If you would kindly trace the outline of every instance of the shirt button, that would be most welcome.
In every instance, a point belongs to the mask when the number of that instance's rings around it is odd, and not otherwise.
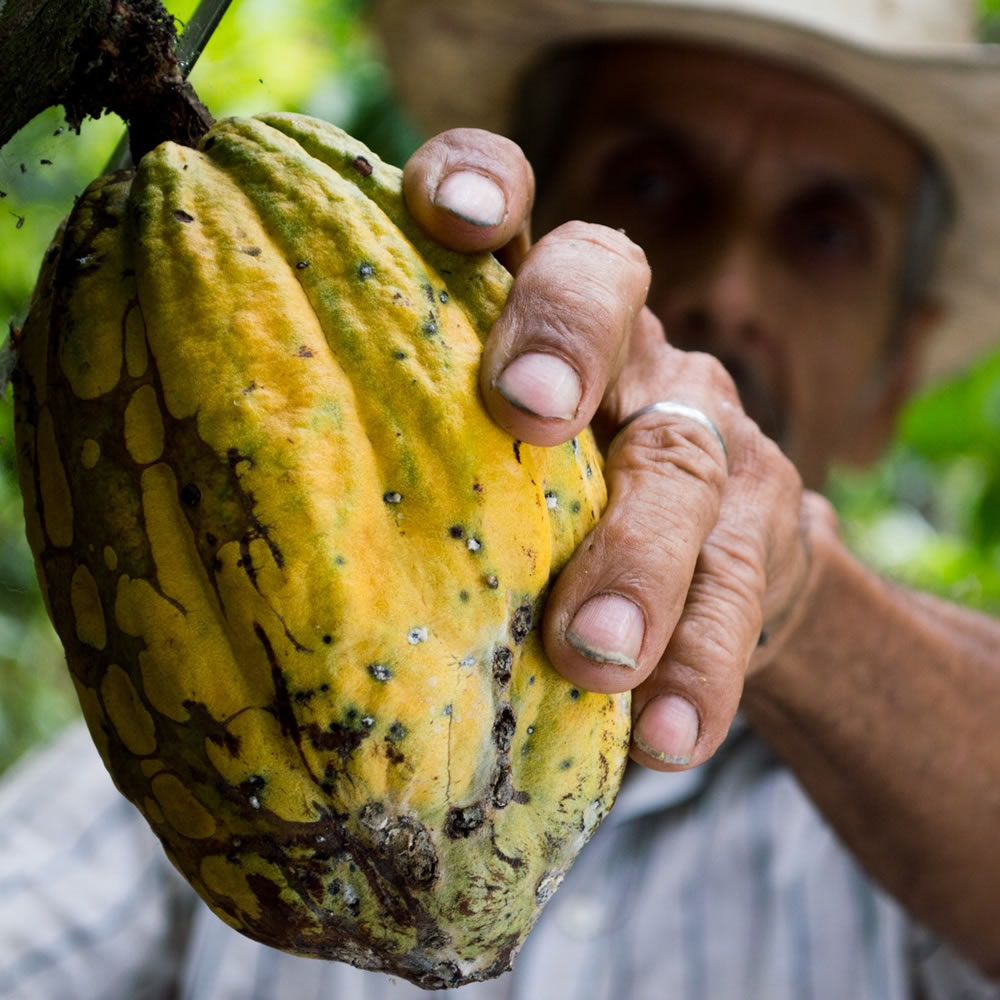
[[[563,933],[572,938],[582,940],[594,938],[603,932],[608,924],[608,906],[598,898],[585,896],[574,896],[561,901],[557,916],[557,923]]]

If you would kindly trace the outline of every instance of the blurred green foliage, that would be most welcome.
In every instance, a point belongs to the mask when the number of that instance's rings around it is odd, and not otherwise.
[[[894,577],[992,611],[1000,611],[1000,353],[960,379],[925,394],[907,409],[894,450],[877,468],[862,475],[838,472],[829,492],[843,515],[845,538],[864,559]],[[194,71],[192,82],[216,116],[280,109],[301,110],[343,125],[393,163],[403,163],[417,136],[391,100],[385,75],[363,20],[363,0],[236,0]],[[58,644],[45,618],[26,544],[13,464],[10,399],[0,400],[0,771],[30,746],[54,732],[78,712]],[[26,127],[0,154],[0,320],[20,323],[44,249],[76,194],[104,169],[123,130],[115,117],[85,123],[80,136],[62,127],[60,109],[50,109]],[[984,34],[1000,40],[1000,0],[980,0]],[[181,24],[194,8],[196,0],[167,0],[166,6]]]

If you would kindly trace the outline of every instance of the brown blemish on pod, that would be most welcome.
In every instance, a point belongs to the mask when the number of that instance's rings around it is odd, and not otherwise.
[[[360,824],[372,833],[376,849],[382,857],[390,863],[406,885],[416,889],[428,889],[435,881],[438,869],[438,859],[429,830],[410,816],[389,816],[381,802],[369,802],[361,810],[359,817]]]

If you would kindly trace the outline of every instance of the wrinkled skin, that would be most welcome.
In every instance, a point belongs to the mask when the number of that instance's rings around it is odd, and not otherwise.
[[[486,346],[480,385],[492,418],[519,438],[539,444],[561,443],[592,420],[609,433],[640,406],[662,399],[684,401],[708,413],[726,442],[728,458],[709,429],[682,417],[650,414],[629,424],[608,451],[609,509],[561,575],[545,614],[546,649],[557,668],[579,685],[601,691],[633,689],[633,759],[660,770],[698,765],[715,752],[739,707],[789,764],[863,864],[906,905],[988,970],[1000,972],[998,876],[982,874],[999,814],[1000,742],[989,706],[1000,702],[997,622],[882,583],[848,554],[838,540],[834,514],[818,493],[832,461],[868,462],[882,450],[915,377],[921,345],[940,311],[928,298],[900,316],[896,293],[901,252],[920,159],[914,142],[846,94],[779,68],[724,53],[651,46],[612,48],[593,62],[556,152],[553,188],[537,215],[548,234],[532,246],[527,225],[534,197],[532,172],[513,143],[470,129],[430,140],[409,162],[403,181],[409,208],[435,237],[459,249],[499,248],[517,274],[510,299]]]

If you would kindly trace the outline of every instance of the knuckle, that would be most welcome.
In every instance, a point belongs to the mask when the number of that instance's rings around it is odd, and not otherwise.
[[[691,420],[660,419],[655,421],[647,418],[631,424],[615,445],[615,466],[658,479],[676,493],[679,478],[695,486],[716,500],[715,508],[728,479],[725,459],[718,444],[710,430]]]
[[[606,267],[606,259],[609,255],[618,267],[645,278],[646,284],[649,283],[650,267],[644,250],[622,232],[604,225],[576,220],[571,220],[560,225],[545,236],[540,242],[560,243],[592,254],[596,253],[602,256]]]

